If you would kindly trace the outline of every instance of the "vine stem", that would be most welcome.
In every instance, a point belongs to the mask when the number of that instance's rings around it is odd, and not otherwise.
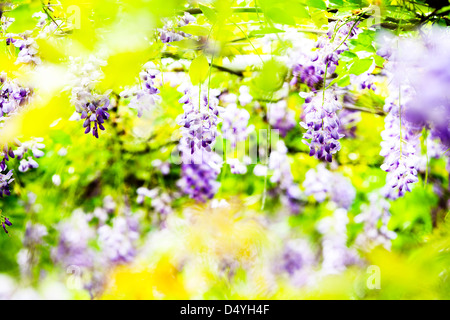
[[[242,28],[239,27],[235,22],[230,19],[230,20],[244,35],[252,47],[254,51],[258,56],[263,64],[264,62],[260,55],[257,51],[253,44],[249,38],[246,32],[243,31]]]

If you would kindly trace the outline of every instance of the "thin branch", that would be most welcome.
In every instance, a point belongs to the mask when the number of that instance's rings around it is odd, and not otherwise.
[[[372,109],[366,108],[350,105],[344,105],[343,108],[349,110],[364,112],[378,115],[385,116],[386,114],[383,110],[377,109]]]
[[[398,29],[398,25],[400,20],[393,18],[387,17],[384,22],[373,26],[379,26],[386,29],[393,30]],[[402,23],[402,29],[406,31],[416,28],[421,21],[423,17],[418,17],[418,18],[406,20],[402,20],[408,22],[411,24],[406,24]],[[259,12],[258,8],[252,7],[246,8],[236,7],[231,8],[234,13],[255,13],[255,14]],[[182,15],[186,12],[194,15],[203,13],[200,8],[191,8],[180,12],[177,14]],[[367,19],[373,16],[367,13],[365,13],[360,15],[361,19]],[[338,18],[330,17],[327,21],[331,22],[339,20]],[[327,9],[327,11],[332,13],[334,9]]]
[[[226,72],[240,77],[244,77],[243,76],[244,71],[240,70],[235,70],[227,68],[223,66],[218,65],[209,63],[209,65],[221,71]],[[181,59],[181,57],[175,54],[164,52],[163,54],[162,52],[162,57],[166,58]]]

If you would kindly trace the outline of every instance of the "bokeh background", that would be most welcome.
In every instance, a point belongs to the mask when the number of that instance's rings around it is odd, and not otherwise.
[[[1,118],[1,144],[16,151],[16,156],[6,163],[15,175],[8,195],[1,198],[2,221],[8,217],[7,233],[0,229],[0,299],[448,299],[450,295],[450,224],[448,216],[448,175],[445,148],[427,137],[426,128],[421,137],[417,181],[411,191],[393,201],[383,195],[386,179],[380,145],[386,117],[385,102],[389,94],[389,80],[384,71],[387,61],[378,54],[378,37],[383,31],[407,38],[417,37],[419,26],[439,25],[446,29],[448,9],[421,1],[358,1],[354,0],[312,1],[216,1],[136,0],[34,1],[0,1],[2,27],[0,35],[0,70],[5,80],[0,88],[5,96],[7,81],[28,89],[29,100]],[[242,172],[235,174],[235,164],[224,162],[215,178],[213,199],[191,198],[178,183],[185,173],[175,153],[183,135],[177,118],[183,113],[181,86],[192,83],[191,95],[198,97],[198,87],[226,110],[238,108],[246,120],[232,119],[231,126],[242,120],[244,131],[257,133],[258,159],[249,163],[239,158]],[[341,122],[341,147],[330,164],[309,155],[309,147],[302,142],[305,94],[312,91],[305,83],[292,84],[293,67],[303,53],[313,51],[316,42],[328,32],[331,23],[357,20],[360,33],[349,41],[336,71],[329,75],[345,108],[337,112]],[[85,88],[98,99],[106,97],[109,116],[98,139],[85,131],[74,101],[74,89]],[[145,100],[132,109],[133,88],[144,88],[148,79],[139,76],[143,70],[152,75],[151,84],[159,91],[154,101]],[[231,141],[222,122],[218,125],[217,150],[231,159],[234,150],[222,147]],[[24,164],[18,156],[17,138],[38,165]],[[260,132],[280,133],[281,144],[266,144]],[[375,89],[361,88],[357,75],[370,75]],[[284,188],[278,175],[287,178],[295,190]],[[275,166],[267,160],[270,153],[281,158]],[[25,41],[24,45],[9,44],[7,40]],[[21,165],[30,165],[29,170],[21,170]]]

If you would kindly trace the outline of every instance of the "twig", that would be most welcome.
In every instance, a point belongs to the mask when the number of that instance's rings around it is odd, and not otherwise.
[[[236,75],[236,76],[243,77],[243,72],[245,71],[239,70],[234,70],[227,68],[223,66],[218,65],[209,63],[209,65],[221,71]],[[170,53],[166,52],[162,52],[162,57],[166,58],[181,59],[181,57],[175,54]]]

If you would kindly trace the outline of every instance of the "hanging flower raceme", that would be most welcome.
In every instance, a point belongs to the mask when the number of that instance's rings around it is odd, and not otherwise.
[[[404,195],[418,181],[417,172],[420,166],[420,136],[423,129],[429,130],[429,136],[434,140],[439,139],[444,150],[450,148],[450,116],[449,73],[447,69],[442,67],[443,61],[448,61],[450,49],[449,42],[450,37],[447,31],[439,27],[433,27],[420,33],[419,37],[399,37],[385,33],[380,35],[379,40],[380,46],[377,53],[387,59],[384,70],[388,78],[390,94],[385,104],[385,110],[388,114],[385,119],[385,129],[382,134],[383,141],[381,153],[385,158],[382,169],[388,172],[384,195],[392,199],[396,199]]]
[[[103,74],[101,70],[101,66],[105,65],[105,62],[91,55],[85,64],[80,58],[72,59],[71,60],[70,70],[72,75],[72,88],[71,103],[76,106],[76,111],[79,115],[76,117],[72,117],[72,119],[84,119],[83,127],[85,128],[85,135],[92,131],[92,135],[97,138],[99,137],[98,130],[105,130],[104,123],[110,116],[108,112],[110,101],[109,99],[110,91],[99,95],[96,91],[95,86],[98,81],[102,78]]]
[[[277,143],[276,150],[271,151],[268,168],[274,172],[269,180],[273,183],[276,183],[281,192],[281,201],[289,208],[292,213],[298,213],[300,210],[300,206],[303,195],[298,185],[294,182],[289,159],[287,155],[287,149],[282,139]]]
[[[14,152],[14,154],[20,162],[19,169],[20,172],[25,172],[30,169],[39,167],[38,163],[32,158],[34,157],[28,156],[26,160],[25,158],[26,155],[30,150],[32,155],[36,158],[40,158],[40,157],[44,156],[44,151],[40,150],[46,146],[42,144],[43,140],[42,138],[35,138],[35,139],[22,143]]]
[[[53,35],[64,22],[62,20],[54,21],[49,19],[48,15],[42,12],[37,12],[31,16],[33,18],[38,19],[38,21],[35,28],[18,34],[10,33],[6,33],[6,46],[13,46],[19,49],[19,52],[15,63],[38,65],[42,63],[41,59],[38,54],[39,46],[36,41],[37,38],[44,38],[51,34]],[[5,33],[8,28],[15,20],[13,19],[9,19],[4,28]]]
[[[145,187],[141,187],[137,189],[138,198],[137,196],[136,202],[139,204],[143,204],[146,198],[151,198],[151,204],[153,208],[158,214],[165,215],[172,213],[173,210],[171,206],[174,196],[171,196],[168,192],[164,191],[159,188],[149,189]]]
[[[308,86],[310,89],[315,90],[317,85],[323,82],[324,71],[321,63],[319,60],[319,55],[315,52],[311,52],[310,55],[303,54],[299,60],[297,64],[295,64],[292,70],[293,77],[289,85],[296,85],[300,81]]]
[[[8,196],[11,194],[10,189],[10,184],[14,181],[13,174],[13,170],[5,171],[6,172],[0,172],[0,196],[2,199],[4,195]]]
[[[138,117],[141,117],[144,111],[149,111],[155,105],[156,101],[160,99],[159,93],[159,89],[155,86],[154,81],[156,77],[160,72],[156,69],[152,63],[148,63],[144,65],[144,70],[140,72],[139,76],[143,83],[142,85],[133,88],[122,92],[120,96],[124,98],[132,97],[128,106],[133,109],[137,109]]]
[[[31,168],[35,168],[39,166],[30,156],[27,161],[23,159],[23,156],[30,148],[36,158],[43,156],[43,152],[39,149],[44,148],[43,144],[37,143],[43,141],[38,139],[27,142],[23,144],[15,138],[13,143],[5,143],[0,150],[0,197],[6,196],[10,196],[10,184],[14,181],[13,176],[13,170],[7,171],[7,166],[6,162],[13,158],[17,157],[21,162],[18,170],[24,172]],[[0,75],[0,127],[3,127],[11,117],[19,113],[22,108],[27,105],[31,98],[32,90],[21,86],[14,80],[9,79],[3,71]]]
[[[307,171],[303,185],[306,195],[311,196],[318,202],[322,202],[328,199],[336,204],[339,208],[349,209],[355,199],[356,191],[351,182],[351,181],[339,173],[327,170],[323,164],[319,164],[315,169],[311,169]]]
[[[16,81],[12,80],[7,77],[6,73],[2,72],[0,75],[0,122],[4,122],[4,118],[12,115],[18,112],[20,108],[28,103],[32,94],[32,90],[28,88],[23,87],[16,83]]]
[[[52,249],[52,259],[64,267],[74,265],[74,266],[90,268],[94,265],[95,254],[94,250],[89,247],[89,242],[95,237],[95,231],[89,226],[87,214],[80,210],[76,210],[72,215],[70,219],[59,223],[57,228],[59,232],[59,240],[57,246]]]
[[[336,111],[342,108],[337,96],[333,88],[322,89],[324,90],[317,93],[316,86],[321,80],[322,85],[326,86],[326,76],[334,73],[339,63],[339,55],[348,49],[347,41],[357,36],[360,31],[357,27],[358,22],[351,22],[339,24],[333,22],[329,27],[327,35],[320,37],[316,44],[316,50],[309,55],[304,55],[302,60],[307,61],[294,66],[293,70],[294,78],[291,84],[295,84],[299,78],[311,88],[311,94],[300,93],[305,96],[304,115],[304,121],[300,123],[307,131],[304,135],[304,143],[310,147],[310,156],[314,156],[321,160],[331,162],[333,154],[340,150],[340,144],[338,140],[345,135],[339,133],[339,119],[336,114]]]
[[[331,22],[327,34],[319,38],[315,45],[315,50],[308,53],[303,52],[297,56],[297,62],[293,65],[292,70],[293,78],[290,84],[295,85],[300,81],[308,86],[312,91],[316,91],[318,85],[323,84],[325,77],[335,72],[336,68],[339,64],[339,55],[348,49],[347,41],[357,36],[360,31],[357,27],[358,23],[352,22],[343,23],[339,22]]]
[[[420,160],[418,154],[420,154],[420,137],[423,128],[407,120],[405,116],[404,105],[407,101],[413,97],[412,92],[406,87],[401,94],[403,110],[399,108],[399,99],[387,99],[384,109],[387,114],[385,118],[385,130],[381,133],[382,138],[380,155],[384,157],[384,162],[381,168],[387,172],[386,183],[384,191],[385,196],[394,200],[404,195],[407,191],[411,191],[411,185],[418,181],[417,173],[417,168]]]
[[[223,113],[222,117],[223,119],[221,128],[223,133],[223,137],[231,142],[231,147],[236,147],[237,143],[247,140],[248,136],[254,129],[253,125],[248,125],[250,115],[247,110],[239,108],[233,103],[228,105]]]
[[[295,127],[296,123],[295,116],[295,112],[288,108],[286,100],[283,99],[278,102],[274,103],[270,103],[267,105],[268,113],[268,120],[272,128],[279,130],[282,137],[285,137],[288,132]]]
[[[315,95],[309,102],[305,103],[304,112],[304,121],[299,124],[307,130],[303,135],[303,142],[310,147],[310,156],[315,156],[321,160],[332,161],[332,155],[341,149],[339,139],[345,135],[339,133],[339,126],[340,122],[338,117],[336,111],[342,108],[337,96],[333,91],[328,90],[324,92],[324,96],[321,94]]]
[[[114,218],[112,226],[106,225],[101,226],[98,230],[98,239],[100,246],[102,249],[102,253],[106,258],[109,263],[116,264],[131,262],[137,253],[135,241],[139,238],[139,223],[134,217],[130,216],[125,217],[119,216]]]
[[[388,201],[384,199],[381,192],[374,192],[369,195],[370,204],[361,206],[362,212],[354,218],[356,223],[363,223],[364,227],[364,231],[358,235],[356,242],[358,245],[366,249],[370,249],[374,246],[381,245],[389,250],[391,246],[391,241],[397,237],[396,233],[389,230],[387,226],[389,222],[391,215],[389,211],[390,205]]]
[[[167,21],[163,28],[158,30],[160,33],[160,40],[164,43],[168,43],[183,40],[183,39],[192,36],[184,32],[175,28],[177,28],[185,26],[191,23],[196,21],[195,17],[190,14],[189,12],[185,12],[183,17],[179,18],[175,24],[175,26],[172,21]]]
[[[227,103],[227,104],[222,115],[223,120],[221,128],[224,137],[229,143],[229,147],[227,144],[227,152],[226,161],[230,168],[231,173],[236,174],[245,174],[247,171],[247,166],[252,161],[249,157],[245,155],[241,148],[250,135],[254,130],[254,125],[249,125],[250,115],[248,111],[237,106],[237,101],[241,106],[246,105],[254,99],[249,93],[249,89],[246,85],[239,88],[239,98],[236,94],[230,93],[221,94],[220,98],[221,102]]]
[[[313,268],[317,263],[316,253],[313,250],[310,243],[306,239],[298,238],[296,239],[291,239],[287,240],[283,248],[281,256],[277,256],[277,259],[275,263],[275,270],[278,272],[284,272],[288,274],[293,285],[297,287],[301,287],[313,283]]]
[[[221,120],[218,116],[223,112],[223,108],[218,106],[219,101],[217,97],[219,93],[215,90],[210,90],[208,99],[208,91],[204,91],[199,95],[195,93],[195,88],[183,88],[178,89],[185,94],[179,102],[184,104],[184,113],[177,118],[177,123],[182,126],[181,131],[182,137],[178,146],[181,155],[182,167],[182,173],[181,178],[177,183],[182,192],[199,201],[203,202],[209,199],[213,198],[219,187],[220,183],[216,181],[222,165],[222,158],[212,150],[216,139],[219,134],[217,126]]]
[[[318,222],[317,229],[322,235],[322,254],[323,258],[322,265],[322,272],[325,274],[335,274],[343,272],[348,266],[360,263],[357,253],[355,250],[348,248],[347,243],[347,225],[349,221],[348,214],[346,210],[342,208],[339,208],[334,211],[333,215],[322,219]]]
[[[2,227],[4,231],[4,232],[8,234],[9,233],[7,229],[7,227],[13,226],[12,225],[12,224],[10,220],[6,217],[0,214],[0,222]]]

